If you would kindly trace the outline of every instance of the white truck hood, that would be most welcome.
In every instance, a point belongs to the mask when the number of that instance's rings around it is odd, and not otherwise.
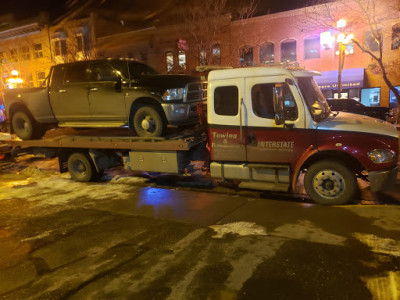
[[[393,137],[398,138],[399,134],[395,126],[391,124],[384,121],[366,116],[355,114],[343,112],[334,112],[334,114],[338,114],[334,117],[331,117],[317,124],[317,128],[320,130],[329,130],[350,131],[361,132],[384,135]]]

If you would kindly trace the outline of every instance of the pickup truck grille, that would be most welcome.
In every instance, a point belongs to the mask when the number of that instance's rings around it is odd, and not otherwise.
[[[191,83],[186,86],[186,88],[187,92],[185,102],[196,102],[206,100],[207,92],[207,83],[205,82],[194,82],[196,83]]]

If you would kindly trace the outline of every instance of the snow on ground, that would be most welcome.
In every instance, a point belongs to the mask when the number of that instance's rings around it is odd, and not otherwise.
[[[80,182],[76,182],[70,179],[69,173],[60,174],[58,171],[58,159],[36,159],[30,156],[18,157],[15,162],[9,163],[6,167],[0,174],[0,201],[20,198],[30,201],[39,201],[37,205],[47,205],[67,203],[81,197],[94,200],[119,198],[124,200],[132,194],[132,188],[135,183],[147,181],[147,178],[137,177],[124,177],[124,174],[120,175],[112,175],[107,182],[96,182],[92,183]]]
[[[229,234],[235,234],[243,236],[254,235],[267,235],[266,230],[263,226],[258,225],[254,223],[248,222],[235,222],[233,223],[229,223],[221,225],[214,225],[210,226],[215,232],[216,234],[211,237],[216,238],[222,238],[224,235]]]

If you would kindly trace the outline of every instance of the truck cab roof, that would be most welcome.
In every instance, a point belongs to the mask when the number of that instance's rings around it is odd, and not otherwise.
[[[312,77],[317,75],[321,75],[321,73],[314,71],[309,71],[296,68],[276,67],[252,67],[250,68],[242,68],[228,69],[214,70],[209,73],[208,80],[215,80],[228,79],[248,77],[255,77],[270,76],[285,75],[297,77]]]

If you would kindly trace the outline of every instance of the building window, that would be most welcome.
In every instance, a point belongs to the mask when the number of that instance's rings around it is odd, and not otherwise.
[[[4,52],[0,52],[0,64],[3,63],[5,63],[6,59],[5,54]]]
[[[54,43],[54,52],[55,56],[66,56],[67,54],[67,44],[65,39],[55,39],[53,43]]]
[[[178,60],[179,66],[181,70],[186,70],[186,55],[185,51],[179,51],[178,54]]]
[[[199,53],[199,65],[207,65],[207,54],[205,50],[200,50]]]
[[[14,62],[18,61],[18,57],[17,50],[15,49],[11,49],[10,52],[10,59],[13,63]]]
[[[44,57],[43,56],[42,44],[40,43],[36,44],[33,45],[34,53],[34,57],[35,59],[40,58]]]
[[[307,59],[320,58],[320,37],[318,36],[311,36],[313,37],[309,37],[304,40],[304,58]]]
[[[364,44],[369,50],[374,51],[378,51],[379,49],[379,44],[378,42],[371,31],[367,31],[364,36]],[[378,30],[376,33],[380,36],[380,40],[382,40],[382,34],[381,30]]]
[[[221,63],[221,55],[220,44],[214,44],[212,47],[212,64],[215,65],[220,65]]]
[[[243,46],[245,47],[241,47],[239,51],[239,63],[241,67],[248,66],[252,66],[253,64],[253,48],[249,46]]]
[[[45,79],[45,72],[37,72],[37,78],[38,86],[40,86],[44,83]]]
[[[286,40],[281,43],[281,60],[282,62],[289,61],[295,61],[297,60],[296,53],[296,40],[290,39]]]
[[[391,49],[394,50],[400,48],[400,23],[396,23],[392,28],[392,44]]]
[[[30,60],[30,54],[29,47],[22,47],[21,50],[21,56],[22,60]]]
[[[270,63],[274,63],[274,44],[269,42],[267,43],[262,44],[259,51],[259,57],[260,63],[266,64]]]
[[[82,33],[79,33],[75,35],[76,49],[77,52],[83,52],[84,48],[84,45]]]
[[[166,52],[165,56],[166,60],[167,72],[171,72],[173,69],[174,63],[173,52],[171,51],[167,51],[169,52]]]

